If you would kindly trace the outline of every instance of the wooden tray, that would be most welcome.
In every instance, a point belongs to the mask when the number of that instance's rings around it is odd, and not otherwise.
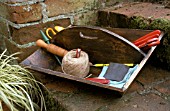
[[[137,68],[136,69],[122,88],[118,88],[104,84],[94,82],[87,80],[83,78],[76,77],[68,74],[63,73],[60,66],[54,56],[45,50],[40,48],[27,58],[23,61],[20,63],[25,66],[26,66],[35,71],[42,72],[48,75],[52,75],[63,78],[91,85],[103,88],[104,89],[108,89],[120,92],[120,93],[124,94],[136,77],[139,73],[139,72],[147,61],[157,46],[153,46],[149,51],[145,52],[144,52],[134,45],[131,41],[133,41],[142,36],[152,31],[150,30],[126,29],[120,28],[103,28],[99,27],[79,26],[74,26],[67,28],[56,35],[51,42],[68,50],[79,48],[88,53],[89,55],[90,62],[94,63],[92,64],[99,63],[108,63],[112,62],[121,63],[131,63],[138,64]],[[97,68],[91,67],[90,73],[94,73],[94,76],[98,76],[101,70]],[[159,37],[159,40],[161,40],[164,34],[163,31]]]

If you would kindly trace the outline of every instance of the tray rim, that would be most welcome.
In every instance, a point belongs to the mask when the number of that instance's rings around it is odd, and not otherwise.
[[[136,70],[134,71],[129,79],[125,84],[123,87],[124,88],[118,88],[104,84],[97,83],[92,81],[86,80],[87,79],[77,77],[67,74],[57,71],[53,71],[53,70],[40,67],[33,65],[27,65],[23,64],[23,60],[20,64],[26,68],[40,72],[44,72],[42,73],[47,74],[63,78],[79,82],[95,86],[98,86],[99,87],[108,89],[120,92],[121,93],[125,93],[129,87],[135,79],[137,75],[138,75],[140,71],[143,67],[153,52],[157,46],[155,46],[151,48],[141,61],[138,65]],[[162,30],[161,33],[159,37],[159,39],[160,41],[163,37],[164,36],[164,32]],[[39,50],[43,50],[40,48],[39,49],[34,52],[34,53]],[[152,31],[150,30],[145,30],[148,31]],[[119,28],[116,28],[116,29],[120,29]],[[121,29],[122,29],[124,28],[120,28]],[[136,29],[131,29],[134,30]],[[25,59],[26,60],[28,57]]]

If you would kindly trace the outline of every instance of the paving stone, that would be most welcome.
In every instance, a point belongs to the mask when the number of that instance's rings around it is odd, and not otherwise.
[[[75,93],[68,94],[70,93],[61,93],[59,92],[54,94],[57,99],[62,103],[63,103],[66,108],[70,111],[81,111],[79,110],[88,111],[169,111],[170,109],[169,104],[170,106],[170,103],[159,96],[151,93],[143,96],[137,94],[137,93],[133,95],[125,95],[121,98],[118,98],[111,90],[110,92],[105,90],[103,91],[100,89],[94,88],[96,89],[92,89],[88,88],[90,89],[85,89],[84,91],[80,90],[82,91]]]
[[[138,77],[135,79],[138,81],[142,84],[145,85],[150,85],[154,83],[155,84],[158,82],[167,78],[170,78],[170,72],[162,69],[161,68],[157,68],[153,66],[148,63],[148,64],[145,65],[139,73]]]
[[[110,104],[116,104],[117,96],[113,94],[115,93],[114,92],[100,89],[101,88],[88,87],[88,89],[87,90],[87,86],[85,87],[79,90],[79,91],[75,93],[67,94],[69,93],[61,93],[59,92],[54,94],[57,99],[62,103],[63,103],[66,108],[70,111],[81,111],[79,110],[86,111],[98,111],[100,109],[107,109],[107,105]]]
[[[113,104],[108,108],[112,109],[109,111],[114,111],[112,110],[119,111],[169,111],[170,109],[169,104],[170,106],[170,103],[169,102],[154,94],[151,93],[143,96],[139,95],[135,95],[130,97],[124,97],[126,98],[124,102],[122,101],[118,101],[116,105],[113,105]]]
[[[130,86],[127,91],[126,94],[128,94],[142,90],[143,90],[143,86],[139,83],[135,81],[130,85]]]
[[[168,96],[170,96],[170,80],[166,80],[168,81],[165,81],[162,83],[155,86],[154,88],[160,92]]]

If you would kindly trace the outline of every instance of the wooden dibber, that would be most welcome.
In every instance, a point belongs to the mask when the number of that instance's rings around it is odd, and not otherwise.
[[[55,55],[57,55],[61,57],[62,57],[68,53],[68,51],[67,50],[53,44],[48,44],[43,41],[43,40],[40,39],[36,41],[36,45],[40,47],[44,48],[49,52]]]

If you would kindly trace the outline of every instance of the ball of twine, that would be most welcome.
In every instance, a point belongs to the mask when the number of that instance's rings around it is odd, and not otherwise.
[[[62,69],[64,73],[79,77],[84,77],[88,75],[90,67],[89,62],[89,58],[87,53],[83,51],[81,51],[80,56],[81,57],[76,58],[76,50],[72,50],[70,51],[63,57],[62,62]]]

